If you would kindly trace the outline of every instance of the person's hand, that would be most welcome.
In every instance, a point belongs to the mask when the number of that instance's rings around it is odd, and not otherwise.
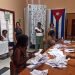
[[[42,31],[43,32],[44,32],[43,28]]]

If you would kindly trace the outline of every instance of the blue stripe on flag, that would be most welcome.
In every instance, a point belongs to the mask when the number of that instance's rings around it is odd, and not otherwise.
[[[61,39],[63,37],[64,39],[64,23],[65,11],[64,12],[62,15],[62,20],[61,31]]]
[[[58,40],[58,31],[59,27],[58,29],[59,25],[58,27],[59,23],[58,25],[59,21],[56,21],[56,37]]]
[[[51,22],[49,23],[53,23],[53,13],[51,9]]]

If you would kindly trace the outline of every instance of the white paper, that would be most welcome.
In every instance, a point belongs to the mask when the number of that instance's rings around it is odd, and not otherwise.
[[[62,51],[60,49],[54,48],[55,49],[50,49],[48,52],[48,54],[56,56],[63,56],[64,55]]]
[[[30,71],[31,75],[47,75],[48,74],[48,70],[41,70],[43,71],[34,69],[31,73]]]
[[[34,54],[35,56],[39,55],[42,51],[44,49],[39,49],[39,51]]]
[[[37,57],[32,58],[27,61],[27,64],[35,64],[33,65],[41,64],[47,61],[49,58],[47,55],[43,54],[40,54],[36,56]]]
[[[31,69],[35,68],[35,65],[28,65],[27,68]]]
[[[53,47],[56,48],[60,48],[64,46],[61,44],[57,44]]]
[[[66,49],[63,51],[68,52],[75,52],[75,50],[73,49]]]
[[[64,43],[66,43],[70,44],[72,42],[68,40],[64,40]]]
[[[49,66],[61,68],[66,67],[67,63],[66,57],[60,49],[54,48],[55,49],[50,49],[48,52],[48,54],[55,56],[57,56],[53,59],[49,59],[46,64],[51,65]]]

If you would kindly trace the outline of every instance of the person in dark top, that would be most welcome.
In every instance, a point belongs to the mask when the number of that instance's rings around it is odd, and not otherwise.
[[[50,26],[50,28],[48,28],[48,35],[50,35],[54,37],[55,35],[55,28],[53,23],[51,23]]]
[[[28,36],[23,34],[19,34],[21,35],[18,35],[17,40],[17,42],[14,48],[12,58],[11,56],[12,61],[14,64],[16,69],[16,73],[18,73],[22,71],[26,66],[27,56],[26,58],[26,53],[28,42]]]
[[[22,30],[19,22],[16,22],[15,34],[16,39],[17,41],[17,36],[20,34],[22,34]]]

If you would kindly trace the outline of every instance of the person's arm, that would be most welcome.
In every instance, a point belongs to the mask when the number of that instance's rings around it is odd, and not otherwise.
[[[0,41],[3,41],[3,37],[1,35],[0,37]]]
[[[35,32],[39,33],[41,32],[36,29],[35,30],[35,31]]]
[[[44,32],[44,29],[41,28],[42,32]]]

